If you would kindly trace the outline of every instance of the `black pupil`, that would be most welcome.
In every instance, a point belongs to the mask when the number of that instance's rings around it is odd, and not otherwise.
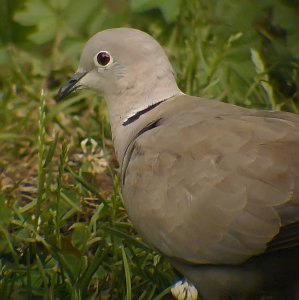
[[[99,52],[97,56],[97,61],[100,65],[104,66],[108,64],[110,61],[110,55],[106,52]]]

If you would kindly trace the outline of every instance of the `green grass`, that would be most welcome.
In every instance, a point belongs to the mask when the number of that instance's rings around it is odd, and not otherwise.
[[[276,0],[272,3],[245,1],[238,5],[229,1],[173,1],[171,5],[160,6],[154,1],[115,1],[116,6],[111,7],[104,1],[86,0],[89,8],[78,17],[77,7],[64,0],[59,6],[58,1],[26,0],[27,6],[18,1],[3,0],[0,19],[7,31],[1,31],[0,50],[0,293],[0,299],[169,299],[169,288],[174,282],[176,276],[164,258],[147,246],[135,232],[122,204],[117,176],[118,168],[111,140],[111,135],[104,102],[99,96],[89,92],[81,92],[58,104],[53,97],[75,69],[83,42],[95,32],[107,27],[130,25],[147,31],[159,40],[166,50],[176,70],[179,85],[183,91],[196,95],[215,98],[248,107],[280,109],[298,112],[299,68],[298,46],[295,36],[298,26],[298,19],[293,11],[296,4]],[[48,14],[55,30],[49,31],[44,23],[49,19],[41,17],[42,13]],[[94,14],[93,9],[98,4],[100,14]]]
[[[45,99],[48,95],[42,95],[36,111],[39,115],[37,124],[35,149],[23,149],[35,157],[31,165],[25,164],[31,176],[32,183],[25,177],[18,182],[2,187],[0,232],[1,236],[1,266],[0,289],[1,299],[137,299],[149,299],[172,283],[173,275],[171,269],[158,254],[154,252],[138,238],[128,220],[121,201],[118,182],[114,164],[103,175],[101,167],[90,172],[90,164],[103,160],[107,164],[107,157],[112,156],[111,141],[107,142],[106,154],[99,158],[96,154],[99,150],[99,146],[92,152],[88,147],[85,154],[79,145],[72,145],[60,131],[55,134],[47,128]],[[4,170],[2,174],[2,182],[15,175]],[[11,160],[8,164],[16,163],[15,168],[17,173],[20,158],[15,157],[15,162]],[[103,184],[103,190],[98,186]]]

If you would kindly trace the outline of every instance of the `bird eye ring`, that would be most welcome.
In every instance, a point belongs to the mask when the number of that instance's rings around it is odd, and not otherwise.
[[[112,57],[109,53],[108,51],[100,51],[95,55],[94,60],[94,62],[96,66],[101,67],[106,67],[112,63],[113,62],[113,58]]]

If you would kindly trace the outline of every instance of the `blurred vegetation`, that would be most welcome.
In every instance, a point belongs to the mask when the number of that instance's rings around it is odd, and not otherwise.
[[[96,32],[106,28],[122,26],[134,27],[149,32],[163,45],[175,67],[179,84],[182,90],[191,94],[214,98],[244,106],[298,112],[299,104],[299,2],[291,0],[189,0],[88,0],[82,1],[60,0],[0,0],[0,251],[0,299],[166,299],[175,274],[161,256],[150,249],[135,233],[122,206],[117,179],[117,165],[114,155],[104,102],[95,93],[85,92],[74,95],[62,103],[56,103],[53,96],[76,68],[82,47],[88,38]]]

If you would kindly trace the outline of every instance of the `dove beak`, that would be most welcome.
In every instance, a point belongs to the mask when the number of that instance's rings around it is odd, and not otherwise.
[[[88,73],[86,72],[76,72],[72,77],[64,86],[59,89],[58,93],[55,98],[55,99],[59,101],[63,99],[70,94],[76,90],[80,85],[79,83],[82,78]]]

